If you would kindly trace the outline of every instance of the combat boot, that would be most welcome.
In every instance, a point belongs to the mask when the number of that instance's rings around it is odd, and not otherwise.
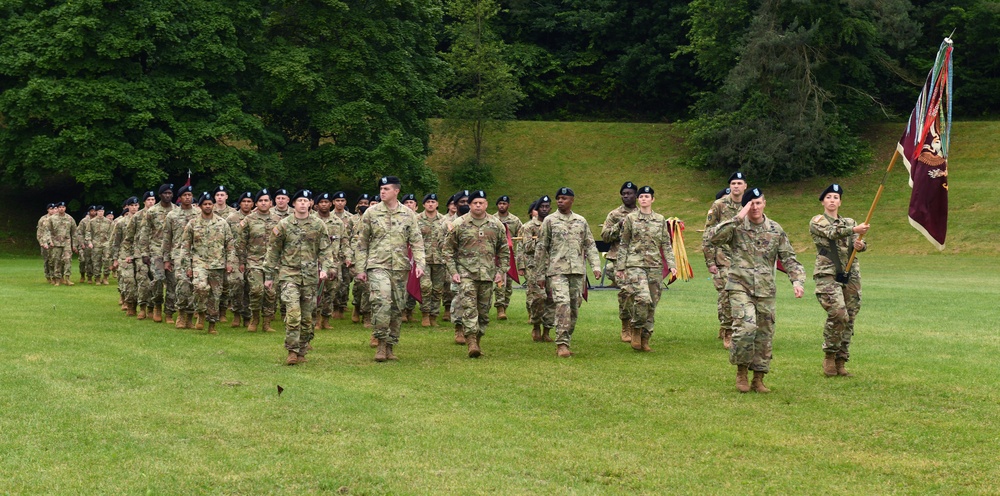
[[[545,342],[553,342],[554,340],[550,336],[550,328],[543,328],[542,341]]]
[[[103,276],[101,280],[101,285],[109,285],[108,278],[107,276]]]
[[[372,334],[369,341],[369,346],[372,348],[377,348],[379,340]]]
[[[753,376],[752,382],[751,386],[754,391],[758,393],[769,393],[772,391],[764,385],[763,380],[765,374],[764,372],[754,371]]]
[[[155,322],[159,323],[163,321],[162,310],[160,305],[155,305],[153,308],[153,313],[152,320]]]
[[[165,323],[168,324],[175,324],[175,321],[173,316],[173,312],[165,312]]]
[[[253,311],[252,314],[251,319],[247,328],[247,332],[256,332],[258,329],[260,318],[260,311]]]
[[[541,328],[540,324],[533,324],[532,333],[532,341],[537,342],[542,342]]]
[[[466,341],[468,345],[468,356],[471,358],[477,358],[481,355],[481,351],[480,347],[478,343],[478,338],[475,334],[471,334],[466,337]]]
[[[185,312],[185,328],[188,329],[193,329],[194,327],[195,316],[194,313],[190,312]]]
[[[399,357],[394,354],[393,351],[394,345],[387,342],[386,345],[386,356],[387,360],[394,361],[398,361]]]
[[[456,325],[455,330],[455,339],[454,337],[455,344],[461,345],[467,342],[466,338],[464,334],[464,325]]]
[[[837,376],[838,372],[837,365],[835,357],[835,353],[827,352],[823,361],[823,372],[825,376],[830,377]]]
[[[625,319],[621,321],[621,341],[627,343],[633,342],[632,333],[632,326],[630,320]]]
[[[339,320],[343,319],[344,315],[344,309],[340,308],[338,308],[333,311],[333,313],[331,317],[333,320]]]
[[[441,319],[444,322],[450,322],[451,318],[451,314],[450,309],[445,309]]]
[[[241,326],[241,316],[237,313],[236,315],[235,313],[231,324],[232,329],[233,328],[237,328]]]
[[[135,317],[137,316],[136,309],[136,304],[134,303],[130,303],[126,302],[126,316],[129,317]]]
[[[736,387],[738,391],[742,393],[746,393],[750,391],[750,387],[747,376],[748,372],[748,366],[742,365],[738,365],[736,381]]]
[[[727,329],[724,333],[723,342],[724,349],[730,350],[729,349],[731,348],[732,344],[732,331]]]
[[[224,306],[220,305],[218,322],[221,323],[226,323],[228,320],[226,315],[228,309]]]
[[[557,347],[557,356],[563,358],[567,358],[572,356],[569,346],[565,344],[558,344]]]
[[[649,341],[651,337],[651,333],[644,333],[641,338],[641,351],[646,352],[651,352],[653,351],[649,345]]]
[[[271,326],[272,320],[273,322],[274,316],[272,315],[264,315],[262,318],[263,322],[262,323],[262,330],[265,332],[276,332]]]
[[[84,283],[86,282],[86,277],[82,274],[81,273],[79,283],[83,284]]]
[[[506,307],[500,306],[501,307],[497,307],[497,319],[500,320],[507,320],[506,309]]]
[[[641,328],[635,328],[630,325],[631,332],[630,337],[631,348],[637,351],[642,351],[642,332]]]
[[[424,314],[422,315],[421,326],[424,327],[429,327],[431,326],[430,321],[430,315],[428,314]]]
[[[725,327],[720,326],[718,334],[718,338],[719,340],[723,340],[726,332]]]
[[[430,315],[429,319],[430,327],[437,327],[437,316],[435,315]]]
[[[137,320],[145,320],[147,316],[146,310],[146,306],[139,305],[138,310],[138,312],[136,316]]]
[[[175,322],[175,329],[183,329],[187,326],[186,325],[185,321],[186,313],[182,312],[178,312],[177,318]]]
[[[205,313],[203,312],[198,312],[196,318],[195,329],[198,330],[202,330],[204,329],[205,319]]]
[[[328,330],[332,328],[331,323],[330,324],[331,317],[329,316],[322,316],[321,323],[321,328],[325,330]]]
[[[845,365],[847,360],[842,358],[838,358],[835,362],[837,375],[847,377],[852,377],[853,375],[846,370]]]
[[[351,321],[354,323],[358,323],[360,320],[360,313],[358,307],[354,307],[352,312]]]
[[[372,328],[371,315],[370,313],[366,313],[363,317],[363,324],[365,328]]]
[[[293,351],[289,351],[286,360],[285,364],[289,366],[296,365],[298,362],[298,357],[297,353]]]
[[[207,333],[212,335],[217,334],[216,327],[216,322],[209,322],[208,326],[208,330]]]
[[[300,364],[305,363],[308,361],[305,354],[297,354],[297,363]]]
[[[70,286],[74,286],[75,284],[68,278],[64,278],[62,281],[63,285]]]
[[[377,346],[377,350],[374,359],[377,362],[385,362],[387,359],[387,344],[385,339],[378,339]]]

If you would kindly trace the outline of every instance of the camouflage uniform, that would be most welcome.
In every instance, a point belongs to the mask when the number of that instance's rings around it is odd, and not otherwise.
[[[75,236],[73,240],[73,245],[77,248],[78,262],[78,268],[81,278],[81,282],[86,278],[90,276],[88,263],[90,250],[86,246],[84,241],[87,223],[91,220],[89,213],[81,219],[77,225]]]
[[[347,254],[352,263],[351,273],[353,281],[352,304],[361,316],[367,316],[371,314],[369,285],[368,281],[361,281],[353,278],[357,274],[358,268],[355,260],[357,251],[359,246],[358,236],[360,235],[360,222],[363,215],[360,214],[353,217],[348,224],[348,230],[350,234],[349,250]]]
[[[322,283],[322,291],[318,310],[325,317],[330,317],[335,309],[336,296],[340,291],[340,286],[347,284],[347,280],[342,277],[345,257],[345,251],[350,245],[350,238],[346,233],[346,227],[343,221],[331,213],[328,217],[316,216],[326,225],[331,243],[331,250],[334,257],[338,261],[338,265],[329,267],[328,278]]]
[[[126,229],[125,238],[131,248],[135,275],[137,299],[138,306],[149,308],[153,306],[155,277],[152,270],[152,259],[150,264],[146,264],[142,257],[143,251],[140,247],[140,236],[141,228],[150,209],[144,207],[133,215]]]
[[[281,218],[269,211],[266,215],[258,211],[254,211],[243,219],[238,225],[235,232],[237,257],[243,266],[249,286],[249,306],[252,315],[255,311],[262,316],[264,322],[270,323],[274,317],[276,309],[276,295],[274,287],[268,288],[264,287],[264,264],[270,237]]]
[[[748,219],[740,220],[735,216],[708,230],[705,236],[715,246],[727,246],[731,259],[725,290],[729,293],[733,322],[735,329],[730,350],[730,364],[744,366],[756,372],[769,373],[775,317],[775,298],[776,290],[774,278],[776,260],[780,259],[793,285],[802,287],[804,283],[804,269],[797,260],[793,249],[780,225],[765,216],[761,224],[755,224]]]
[[[115,219],[112,224],[112,228],[108,240],[107,250],[111,260],[118,262],[117,277],[119,290],[126,304],[137,305],[137,294],[135,270],[135,264],[127,261],[133,252],[131,240],[127,240],[125,235],[129,225],[136,216],[131,214],[126,214]]]
[[[530,322],[534,325],[543,326],[546,330],[555,327],[555,309],[554,304],[544,288],[538,284],[538,280],[544,277],[544,269],[535,266],[535,249],[542,222],[534,218],[523,226],[520,232],[522,239],[517,246],[519,254],[518,258],[519,268],[524,268],[526,281],[526,301]]]
[[[226,283],[224,293],[225,302],[233,313],[235,317],[240,316],[246,319],[250,319],[249,298],[249,288],[245,273],[235,266],[233,272],[225,275]],[[235,233],[239,224],[247,215],[242,210],[236,209],[229,209],[228,215],[224,217],[228,223],[231,230]]]
[[[48,252],[50,251],[45,247],[48,243],[49,235],[48,237],[49,226],[48,221],[51,216],[47,213],[40,218],[36,227],[36,238],[40,246],[44,267],[45,279],[50,280],[54,278],[53,272],[53,265],[50,260]]]
[[[626,216],[633,212],[637,211],[637,208],[628,209],[625,205],[621,205],[615,209],[609,212],[602,227],[601,236],[603,241],[611,245],[605,256],[607,266],[615,267],[620,245],[623,226]],[[617,280],[616,276],[611,274],[615,284],[619,289],[618,295],[619,319],[624,323],[635,320],[629,314],[629,307],[626,303],[629,293],[627,289],[628,281],[622,280]]]
[[[109,253],[106,249],[112,225],[112,221],[107,220],[105,216],[98,216],[88,221],[84,236],[84,244],[87,246],[91,245],[94,247],[89,249],[88,263],[89,267],[87,273],[94,279],[104,278],[108,277],[110,268],[109,257]]]
[[[374,337],[394,346],[398,343],[401,321],[401,310],[405,308],[406,296],[406,284],[410,266],[406,248],[408,243],[412,249],[413,261],[421,271],[425,271],[424,245],[415,213],[404,205],[398,204],[395,210],[390,210],[383,202],[368,208],[360,220],[355,255],[355,262],[359,271],[366,271],[370,293],[373,330]]]
[[[813,275],[816,286],[815,292],[819,302],[827,313],[827,317],[823,333],[824,341],[823,352],[835,354],[835,359],[847,361],[850,355],[849,348],[854,330],[854,323],[861,306],[861,286],[859,262],[856,257],[850,269],[850,276],[847,284],[842,284],[834,280],[837,270],[830,251],[832,242],[838,251],[841,264],[847,263],[857,236],[852,229],[857,225],[854,219],[842,217],[834,219],[822,213],[814,217],[810,223],[810,232],[817,250],[816,260]],[[867,244],[861,251],[867,250]]]
[[[510,253],[506,238],[506,228],[496,217],[488,216],[482,219],[474,219],[470,213],[459,217],[446,237],[442,254],[449,276],[460,275],[459,296],[462,300],[462,319],[465,335],[482,336],[489,321],[490,301],[493,293],[494,279],[498,274],[505,274],[509,268],[509,259]]]
[[[76,238],[77,224],[67,213],[53,215],[48,222],[48,242],[51,246],[49,252],[53,262],[53,274],[55,279],[64,279],[68,281],[71,277],[72,261],[72,252]]]
[[[676,267],[670,239],[670,227],[663,216],[654,212],[646,215],[637,210],[626,216],[620,235],[621,244],[617,253],[615,270],[625,272],[625,290],[627,294],[626,305],[630,306],[626,314],[631,315],[632,329],[641,329],[642,336],[647,337],[654,333],[655,311],[662,293],[663,271],[663,258],[666,257],[667,269]]]
[[[496,308],[506,308],[510,305],[510,298],[512,294],[513,284],[512,280],[508,277],[505,283],[501,286],[496,286],[494,294]],[[497,214],[496,218],[509,229],[510,235],[512,238],[520,235],[520,231],[523,225],[521,220],[516,215],[509,213],[502,217]],[[506,234],[504,234],[504,243],[506,243]]]
[[[713,275],[713,283],[718,293],[717,308],[717,313],[720,324],[719,334],[721,339],[727,334],[731,336],[735,329],[733,323],[729,296],[725,289],[728,278],[728,273],[731,258],[728,245],[716,246],[712,244],[708,235],[709,230],[723,221],[735,217],[742,208],[740,202],[732,200],[729,194],[713,202],[707,214],[703,244],[703,249],[706,265],[709,269],[716,267],[718,272]]]
[[[186,271],[179,268],[179,262],[182,258],[182,248],[181,241],[184,230],[188,223],[200,215],[200,209],[192,206],[190,209],[174,208],[166,217],[166,225],[164,229],[164,237],[161,250],[164,263],[170,262],[174,265],[175,289],[175,299],[177,311],[187,314],[193,314],[196,310],[192,279],[187,276]]]
[[[303,220],[290,215],[276,223],[269,240],[264,267],[265,280],[278,284],[278,294],[285,307],[285,349],[304,357],[314,334],[312,315],[316,304],[316,293],[319,280],[319,271],[334,267],[340,262],[333,257],[329,232],[321,220],[311,215]]]
[[[440,312],[445,285],[449,285],[447,269],[444,264],[442,250],[448,231],[443,219],[443,215],[439,214],[431,218],[424,212],[417,215],[418,223],[424,244],[425,260],[427,267],[427,271],[421,278],[421,294],[423,299],[420,309],[422,314],[436,317]]]
[[[148,209],[142,219],[138,234],[137,249],[141,255],[149,257],[154,277],[152,287],[152,300],[151,304],[154,308],[162,306],[167,314],[175,312],[175,294],[176,282],[173,271],[164,271],[162,246],[167,216],[172,210],[179,207],[170,202],[165,207],[162,202],[158,202]]]
[[[574,330],[586,277],[585,261],[589,262],[594,271],[600,268],[600,259],[591,230],[585,218],[572,212],[565,215],[557,211],[546,217],[542,223],[535,248],[535,266],[538,270],[538,277],[545,276],[545,286],[554,303],[557,334],[556,344],[569,346],[571,337]]]
[[[292,208],[286,208],[285,210],[281,210],[276,207],[269,210],[280,219],[284,219],[286,217],[290,216],[293,210]]]
[[[350,286],[350,282],[352,278],[350,267],[348,267],[347,262],[353,259],[351,230],[353,224],[352,219],[357,216],[345,210],[338,214],[335,209],[330,215],[335,216],[341,220],[343,224],[343,231],[344,241],[342,245],[344,252],[343,262],[340,268],[340,282],[337,286],[336,292],[333,297],[333,307],[335,311],[343,312],[347,309]]]
[[[210,323],[219,322],[219,299],[223,290],[224,276],[227,266],[232,267],[236,262],[234,237],[228,223],[215,215],[207,219],[199,215],[185,226],[181,239],[180,270],[193,270],[192,282],[196,299],[196,308],[198,312],[206,314],[206,320]]]

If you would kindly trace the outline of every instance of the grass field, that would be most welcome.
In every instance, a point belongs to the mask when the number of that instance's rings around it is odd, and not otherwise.
[[[997,383],[1000,376],[1000,288],[991,257],[891,257],[875,253],[863,256],[864,300],[849,366],[856,378],[825,378],[820,371],[822,311],[812,294],[796,301],[786,281],[779,286],[777,334],[770,395],[738,394],[733,387],[734,370],[716,338],[714,291],[698,264],[696,280],[673,285],[660,304],[652,354],[638,354],[617,340],[614,292],[596,290],[582,308],[571,359],[556,359],[553,346],[531,343],[520,291],[515,292],[510,321],[490,324],[481,360],[465,359],[464,348],[450,344],[451,332],[406,325],[395,363],[375,364],[364,328],[346,322],[318,334],[309,364],[283,367],[282,335],[238,332],[224,325],[217,337],[126,318],[117,308],[114,286],[51,287],[43,282],[38,259],[0,259],[0,494],[187,494],[191,493],[508,494],[692,493],[699,494],[995,494],[1000,483],[995,451],[1000,442]]]

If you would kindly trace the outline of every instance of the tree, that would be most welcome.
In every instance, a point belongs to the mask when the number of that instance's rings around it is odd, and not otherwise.
[[[484,140],[487,129],[491,127],[501,128],[503,121],[514,119],[516,109],[523,95],[509,65],[504,58],[506,46],[491,27],[491,21],[499,11],[499,4],[492,0],[447,0],[446,13],[454,20],[446,28],[449,44],[448,50],[442,55],[452,70],[452,77],[445,89],[446,105],[444,113],[449,131],[468,133],[472,140],[473,156],[469,162],[458,167],[459,176],[456,181],[466,187],[488,187],[493,179],[484,160]]]

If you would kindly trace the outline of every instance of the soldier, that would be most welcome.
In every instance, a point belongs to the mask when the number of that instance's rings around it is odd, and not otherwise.
[[[54,215],[57,210],[54,203],[47,204],[47,212],[38,221],[36,228],[36,239],[40,246],[43,263],[45,277],[49,284],[55,284],[56,280],[53,274],[53,266],[49,259],[49,252],[48,220]]]
[[[123,201],[123,214],[113,224],[111,233],[108,242],[108,252],[112,262],[112,270],[117,270],[118,287],[123,307],[128,317],[136,317],[137,293],[135,267],[132,261],[133,250],[131,244],[132,240],[126,240],[126,233],[130,224],[134,219],[135,214],[138,210],[138,198],[133,196]]]
[[[461,307],[462,302],[458,292],[459,286],[449,281],[444,297],[449,306],[446,309],[444,321],[450,321],[454,324],[455,336],[454,340],[455,344],[463,345],[466,344],[464,329],[461,318],[463,314]],[[452,230],[458,217],[466,214],[470,211],[469,200],[470,190],[463,190],[458,192],[452,197],[457,209],[454,216],[450,219],[446,218],[444,222],[449,233]]]
[[[611,245],[605,256],[608,266],[615,267],[619,249],[622,228],[626,216],[636,210],[636,194],[637,188],[633,182],[627,181],[620,187],[620,194],[622,205],[608,213],[600,234],[603,241]],[[628,313],[626,302],[628,294],[626,281],[615,279],[614,283],[619,289],[618,296],[619,318],[621,322],[621,342],[632,342],[632,332],[631,323],[633,319]],[[617,278],[619,270],[614,273]]]
[[[797,260],[793,249],[780,225],[764,215],[766,203],[763,193],[758,187],[744,192],[741,210],[733,217],[722,222],[705,233],[713,246],[728,246],[731,259],[725,289],[729,294],[734,330],[730,350],[730,363],[737,366],[736,389],[743,394],[751,389],[761,393],[771,392],[763,383],[764,374],[769,373],[775,317],[775,286],[774,275],[776,259],[781,261],[793,286],[795,297],[800,299],[804,292],[804,270]],[[752,385],[748,383],[748,369],[754,370]]]
[[[87,223],[96,216],[96,205],[90,205],[87,212],[77,225],[76,234],[74,241],[75,252],[78,253],[78,269],[80,273],[80,283],[92,283],[91,275],[89,272],[89,251],[84,241]]]
[[[458,294],[462,301],[462,317],[469,358],[478,358],[481,354],[481,339],[489,322],[489,311],[494,285],[502,285],[508,269],[510,252],[506,237],[506,228],[498,219],[486,213],[488,203],[484,190],[471,192],[470,212],[458,218],[447,236],[443,251],[443,257],[452,282],[459,286]]]
[[[109,266],[106,248],[112,225],[110,221],[104,216],[104,205],[96,205],[96,215],[87,222],[84,235],[84,245],[89,252],[87,259],[89,267],[87,272],[93,284],[108,285]]]
[[[867,233],[870,227],[867,223],[857,224],[854,219],[838,216],[844,190],[839,184],[832,184],[821,193],[820,199],[825,212],[811,219],[810,230],[817,252],[813,276],[816,286],[815,292],[819,302],[827,313],[823,334],[825,358],[822,366],[825,376],[852,376],[844,367],[850,356],[849,349],[854,330],[854,322],[861,305],[861,285],[859,262],[855,259],[847,271],[844,266],[850,258],[852,249],[861,252],[867,250],[867,244],[858,237]]]
[[[352,247],[351,229],[353,214],[346,210],[347,201],[345,192],[338,191],[332,194],[334,210],[330,213],[342,222],[344,239],[343,245],[344,255],[340,270],[340,280],[333,298],[333,310],[330,318],[334,320],[342,319],[347,308],[350,281],[352,277],[350,273],[351,260],[353,257],[350,252]]]
[[[227,299],[228,307],[234,315],[231,327],[248,326],[251,315],[249,307],[249,289],[243,270],[238,270],[238,265],[236,270],[226,276],[226,285],[225,294]],[[231,230],[235,233],[238,225],[245,217],[251,213],[255,205],[254,194],[248,191],[243,193],[238,197],[237,208],[225,217],[230,226]],[[226,307],[220,308],[220,313],[224,313]]]
[[[333,194],[323,193],[318,196],[315,204],[317,217],[323,222],[327,229],[330,238],[332,255],[337,262],[337,266],[329,266],[326,280],[322,283],[322,291],[320,297],[320,303],[314,313],[314,323],[318,313],[319,321],[318,329],[331,329],[329,322],[334,310],[335,296],[339,291],[340,284],[346,284],[346,280],[341,279],[342,273],[341,268],[344,264],[345,246],[349,248],[350,238],[346,233],[346,227],[341,219],[331,214],[331,208],[333,204]]]
[[[516,215],[509,213],[510,199],[508,195],[502,195],[497,199],[496,204],[498,211],[496,216],[500,222],[506,226],[507,230],[512,238],[519,236],[522,222]],[[510,303],[510,298],[512,294],[513,284],[511,281],[505,279],[505,283],[501,285],[496,286],[494,294],[498,320],[507,320],[506,311]],[[504,236],[506,241],[506,232]]]
[[[248,332],[255,332],[260,328],[265,332],[274,332],[271,325],[276,309],[276,295],[273,287],[265,287],[265,279],[264,264],[270,237],[281,218],[273,213],[271,207],[270,193],[266,188],[256,194],[255,201],[256,209],[239,223],[235,232],[237,257],[249,284],[249,305],[251,313],[251,319],[247,328]]]
[[[227,204],[228,197],[228,190],[224,185],[220,185],[215,188],[213,193],[215,205],[214,208],[214,213],[223,219],[227,219],[229,215],[235,211],[235,208]]]
[[[731,314],[730,299],[725,288],[728,280],[727,275],[731,262],[728,245],[717,246],[712,244],[708,235],[709,230],[726,220],[733,218],[742,207],[742,200],[746,185],[746,179],[744,173],[736,171],[730,176],[726,196],[721,196],[717,194],[717,198],[708,211],[703,239],[703,251],[707,267],[713,278],[713,283],[718,293],[717,308],[717,313],[720,324],[718,337],[723,340],[724,349],[730,349],[734,330],[734,322]]]
[[[405,309],[401,319],[404,323],[412,321],[412,317],[413,311],[416,307],[417,302],[416,298],[408,293]],[[417,213],[417,204],[414,194],[410,193],[411,194],[402,195],[400,202],[405,206],[411,209],[415,213]],[[425,261],[426,259],[426,253],[425,255]]]
[[[154,322],[162,322],[164,309],[169,315],[175,311],[175,298],[176,280],[174,276],[174,272],[165,270],[162,249],[167,215],[176,207],[172,202],[174,188],[173,184],[162,184],[158,191],[159,202],[149,209],[143,218],[138,235],[137,248],[142,256],[143,261],[151,266],[154,278],[152,288],[152,318]]]
[[[521,241],[518,246],[520,253],[519,272],[525,279],[527,284],[526,297],[529,318],[532,325],[532,340],[536,342],[554,342],[550,335],[550,330],[555,327],[554,304],[542,286],[538,285],[538,280],[544,278],[544,268],[536,266],[535,258],[537,241],[542,223],[551,211],[551,199],[547,196],[543,196],[534,203],[534,210],[536,214],[521,230]]]
[[[399,178],[392,176],[386,176],[379,179],[381,203],[369,207],[361,219],[355,256],[359,280],[368,281],[371,295],[372,323],[377,343],[376,361],[396,360],[393,350],[400,337],[401,311],[405,307],[406,285],[410,264],[407,255],[407,243],[411,247],[416,277],[421,277],[425,271],[424,247],[415,213],[399,204],[397,198],[400,188]]]
[[[571,211],[575,196],[573,190],[565,186],[557,190],[556,199],[558,212],[545,218],[541,226],[535,250],[535,265],[538,270],[538,285],[551,293],[555,308],[557,356],[565,358],[571,357],[570,342],[575,326],[586,278],[585,261],[590,263],[596,280],[601,277],[600,259],[591,230],[585,218]]]
[[[356,237],[359,231],[358,227],[361,217],[370,205],[371,195],[366,193],[361,195],[356,203],[355,209],[356,215],[349,221],[348,230],[351,241],[350,261],[355,268],[353,253],[357,246]],[[351,319],[353,323],[361,322],[363,318],[361,311],[362,304],[362,298],[368,298],[368,288],[367,283],[355,278],[356,274],[353,269],[351,272],[353,283],[352,299],[353,309]]]
[[[421,291],[423,300],[421,303],[422,327],[436,327],[436,321],[441,308],[444,289],[448,284],[448,276],[441,250],[448,231],[442,216],[437,212],[438,204],[438,196],[434,193],[429,193],[423,199],[423,212],[417,216],[421,234],[423,239],[427,271],[421,279]]]
[[[148,191],[143,194],[141,210],[137,211],[126,228],[124,245],[128,246],[131,250],[128,254],[128,262],[133,263],[136,282],[137,304],[137,320],[142,320],[153,315],[154,281],[155,277],[152,270],[151,264],[146,262],[152,259],[144,258],[140,246],[140,236],[141,228],[150,210],[157,202],[155,191]]]
[[[317,217],[310,215],[310,206],[313,194],[310,190],[299,190],[292,197],[293,213],[280,221],[273,229],[269,240],[264,271],[265,275],[265,287],[270,289],[277,280],[279,288],[277,292],[287,309],[284,315],[286,333],[284,346],[287,351],[286,365],[304,364],[314,334],[312,316],[316,301],[316,294],[318,283],[325,280],[331,267],[338,267],[339,262],[333,258],[330,238],[325,224]]]
[[[279,188],[274,191],[274,207],[271,211],[280,218],[282,219],[290,215],[293,210],[289,206],[290,197],[286,189]]]
[[[648,186],[639,187],[637,196],[638,210],[627,215],[621,229],[620,244],[616,260],[616,280],[625,282],[624,288],[627,293],[626,303],[629,307],[626,314],[631,316],[631,346],[634,350],[648,352],[653,350],[648,346],[651,336],[654,331],[655,311],[661,296],[662,289],[664,257],[670,275],[676,275],[677,271],[670,239],[670,227],[662,215],[655,213],[652,209],[652,204],[655,200],[653,187]]]
[[[183,186],[178,190],[179,208],[175,208],[167,215],[161,252],[164,262],[164,270],[173,273],[175,277],[175,304],[178,315],[175,322],[171,322],[173,316],[171,312],[166,313],[166,324],[174,323],[176,329],[191,328],[195,327],[194,316],[196,309],[193,283],[186,270],[175,270],[175,264],[181,260],[183,248],[181,242],[185,227],[201,213],[201,209],[193,207],[193,191],[191,186]]]
[[[48,231],[46,239],[50,255],[53,261],[53,274],[57,280],[54,285],[58,286],[61,284],[69,286],[75,285],[71,282],[72,253],[79,251],[75,244],[77,225],[73,218],[65,213],[66,209],[65,202],[56,202],[56,213],[48,220]]]
[[[196,304],[200,322],[208,321],[208,334],[217,334],[216,325],[219,319],[219,299],[223,291],[224,273],[231,273],[236,262],[234,238],[228,223],[215,213],[216,206],[209,192],[204,192],[199,198],[198,202],[200,213],[184,227],[181,240],[180,267],[193,282]]]

